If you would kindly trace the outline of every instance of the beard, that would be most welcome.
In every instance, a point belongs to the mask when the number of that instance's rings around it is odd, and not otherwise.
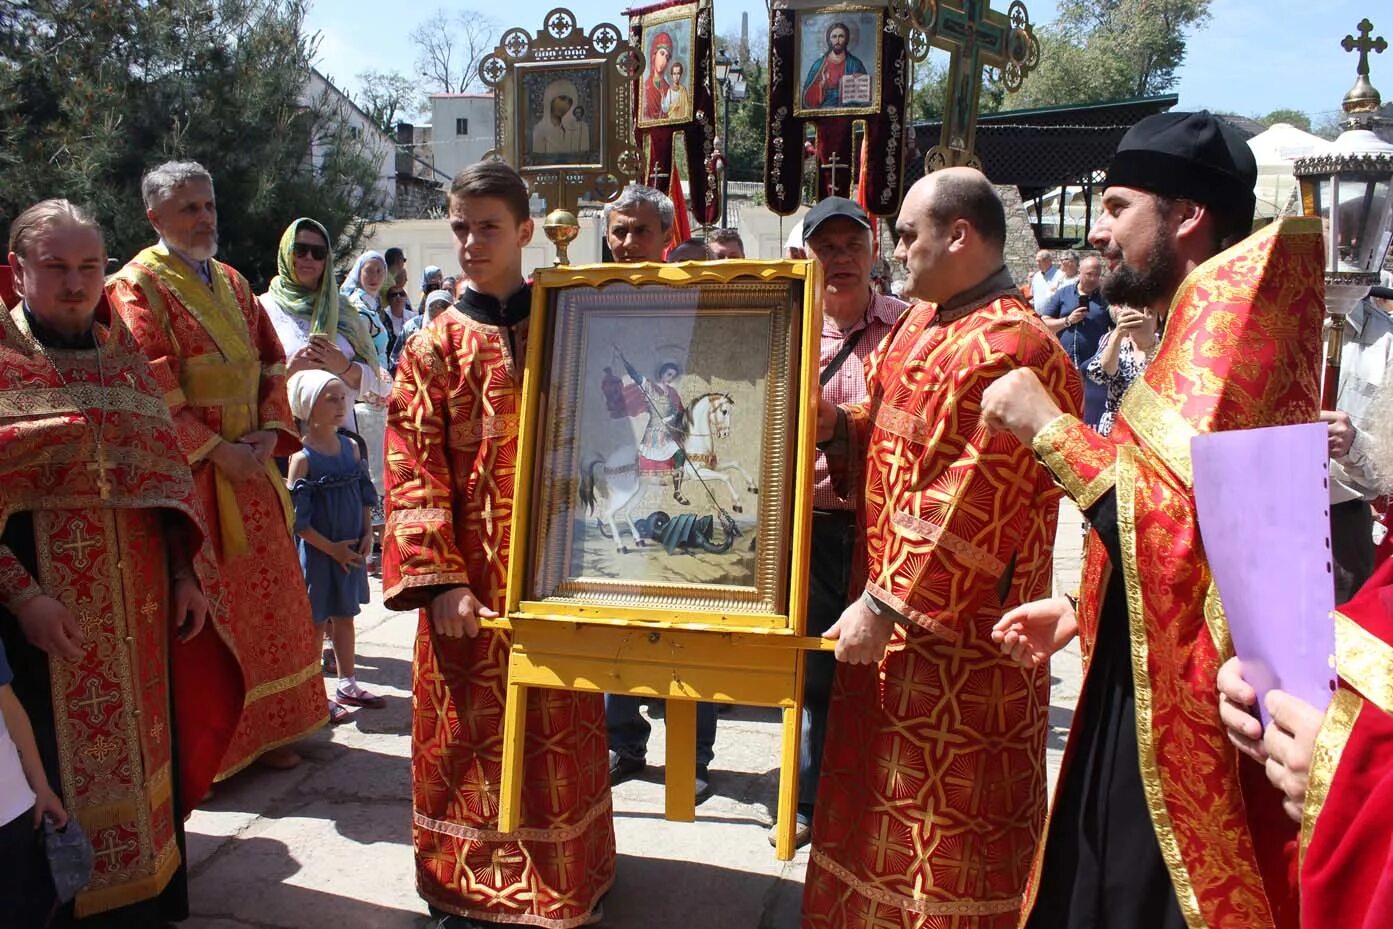
[[[166,239],[172,247],[192,261],[199,262],[210,260],[217,254],[218,246],[216,236],[210,243],[197,244],[181,243]]]
[[[1102,278],[1101,291],[1110,304],[1137,307],[1148,307],[1170,298],[1182,280],[1180,260],[1176,252],[1165,248],[1159,244],[1140,267],[1132,267],[1123,262]],[[1116,253],[1111,254],[1104,252],[1105,259],[1116,257]]]

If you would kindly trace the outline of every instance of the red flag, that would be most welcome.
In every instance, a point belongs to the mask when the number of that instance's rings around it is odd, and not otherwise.
[[[674,248],[691,237],[691,228],[681,182],[679,171],[674,163],[670,184],[669,195],[674,207],[674,220],[669,234],[668,245],[664,252],[664,257]]]
[[[880,236],[878,228],[878,219],[871,211],[869,205],[870,196],[867,187],[867,171],[869,159],[869,152],[868,137],[863,135],[856,202],[865,210],[870,221],[870,227],[872,234],[873,254],[879,258]]]

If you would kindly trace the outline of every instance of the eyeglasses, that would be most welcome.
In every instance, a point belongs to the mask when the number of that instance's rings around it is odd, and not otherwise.
[[[292,248],[294,256],[300,258],[311,257],[315,260],[322,261],[326,259],[328,254],[328,250],[326,246],[302,242],[294,242]]]
[[[407,296],[404,291],[390,291],[387,298],[392,299],[403,298]]]

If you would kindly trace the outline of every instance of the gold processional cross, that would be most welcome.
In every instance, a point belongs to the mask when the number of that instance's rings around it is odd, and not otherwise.
[[[999,69],[1002,83],[1008,91],[1019,90],[1025,76],[1039,64],[1039,49],[1024,3],[1014,0],[1005,14],[991,9],[989,0],[941,0],[931,21],[922,26],[928,43],[949,52],[948,85],[940,143],[929,152],[925,162],[928,170],[957,165],[981,166],[975,155],[975,135],[984,67]],[[928,54],[922,39],[911,38],[911,52],[918,61]]]

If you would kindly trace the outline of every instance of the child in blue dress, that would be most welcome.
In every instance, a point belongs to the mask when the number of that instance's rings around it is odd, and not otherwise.
[[[339,678],[336,694],[329,708],[332,723],[348,719],[347,706],[381,708],[386,700],[363,689],[356,680],[354,618],[370,597],[365,561],[373,546],[371,512],[378,498],[357,443],[339,432],[349,413],[349,390],[341,380],[324,370],[307,370],[296,373],[288,383],[292,411],[301,425],[303,449],[290,458],[287,478],[294,506],[299,555],[316,624],[328,622]]]

